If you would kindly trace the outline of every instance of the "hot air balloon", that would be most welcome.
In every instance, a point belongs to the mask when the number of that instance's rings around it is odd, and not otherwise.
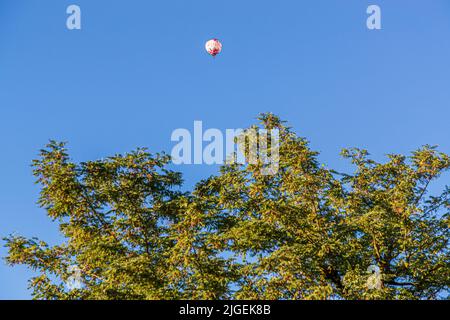
[[[208,41],[207,41],[205,45],[205,48],[208,53],[212,56],[214,57],[220,53],[222,49],[222,45],[220,41],[217,39],[212,39]]]

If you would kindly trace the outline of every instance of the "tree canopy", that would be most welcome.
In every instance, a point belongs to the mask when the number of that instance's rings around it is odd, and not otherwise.
[[[449,232],[450,222],[450,189],[446,186],[440,194],[429,194],[429,185],[450,168],[450,157],[431,146],[424,146],[409,155],[390,154],[384,164],[372,160],[365,149],[344,149],[342,155],[353,163],[354,173],[340,173],[320,164],[318,152],[312,151],[306,139],[298,136],[278,118],[270,113],[260,117],[262,127],[269,129],[278,128],[280,133],[279,170],[271,175],[261,174],[265,163],[224,165],[218,174],[201,181],[190,191],[182,191],[182,175],[169,169],[170,157],[164,154],[151,154],[145,149],[94,161],[75,163],[70,159],[65,143],[51,141],[33,163],[34,174],[41,189],[39,204],[58,225],[65,241],[53,247],[38,239],[12,235],[4,239],[9,251],[6,261],[11,265],[24,264],[36,271],[36,276],[29,281],[35,299],[430,299],[449,298],[450,274]],[[76,288],[68,288],[66,283],[73,275],[73,266],[77,266],[82,285]],[[374,269],[379,277],[379,286],[369,285]]]

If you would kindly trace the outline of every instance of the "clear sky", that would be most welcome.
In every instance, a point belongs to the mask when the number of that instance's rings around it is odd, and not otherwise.
[[[37,236],[51,243],[59,241],[57,228],[36,205],[39,190],[31,173],[30,162],[49,139],[68,141],[73,159],[77,161],[95,159],[145,146],[153,152],[170,151],[174,144],[169,138],[175,128],[193,129],[193,120],[203,120],[204,127],[221,129],[246,127],[253,124],[258,113],[272,111],[288,121],[297,133],[308,138],[313,148],[321,152],[320,161],[338,169],[347,169],[348,165],[338,155],[341,148],[354,146],[367,148],[377,160],[382,160],[387,153],[407,153],[424,144],[438,144],[443,152],[450,153],[450,0],[271,0],[189,0],[0,0],[0,178],[0,237],[15,232],[29,237]],[[22,267],[10,268],[0,262],[0,299],[30,298],[26,280],[33,274]],[[176,167],[183,172],[188,186],[216,171],[216,167],[192,166]],[[69,31],[66,27],[66,7],[71,4],[80,5],[82,12],[82,30]],[[366,10],[369,4],[378,4],[382,11],[382,30],[369,31],[366,26]],[[204,52],[204,43],[213,36],[222,40],[224,52],[214,60]],[[450,184],[448,175],[438,185]],[[1,247],[0,257],[7,253]]]

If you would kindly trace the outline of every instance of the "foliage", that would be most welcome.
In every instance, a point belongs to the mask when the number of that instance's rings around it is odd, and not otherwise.
[[[39,203],[57,223],[66,241],[58,246],[50,246],[38,239],[13,236],[5,238],[9,253],[6,259],[10,265],[23,264],[37,271],[37,276],[29,282],[35,299],[427,299],[448,298],[450,279],[449,231],[450,223],[450,190],[447,186],[440,195],[428,195],[429,184],[450,168],[450,157],[427,145],[408,156],[389,155],[387,163],[379,163],[369,158],[368,151],[357,149],[343,150],[342,154],[356,166],[354,174],[343,174],[319,165],[317,152],[311,150],[306,139],[298,136],[273,114],[264,114],[259,118],[266,129],[278,128],[280,132],[280,169],[272,175],[261,174],[264,164],[224,165],[218,175],[199,182],[192,192],[179,192],[182,182],[181,174],[167,169],[170,158],[163,154],[152,155],[144,149],[100,160],[77,164],[70,161],[65,144],[52,141],[33,163],[34,173],[42,188]],[[83,287],[70,291],[65,284],[71,276],[70,268],[74,265],[79,267]],[[376,288],[369,286],[371,266],[376,266],[381,284]]]

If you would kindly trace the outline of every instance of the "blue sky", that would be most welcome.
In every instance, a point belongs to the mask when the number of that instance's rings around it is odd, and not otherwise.
[[[31,173],[30,162],[49,139],[68,141],[73,160],[80,161],[99,158],[145,146],[153,152],[168,151],[174,146],[169,137],[175,128],[192,129],[194,120],[202,120],[205,128],[241,128],[252,124],[259,112],[272,111],[288,121],[297,133],[308,138],[313,148],[321,152],[320,161],[341,170],[348,170],[348,164],[338,156],[341,148],[354,146],[367,148],[377,160],[382,160],[387,153],[407,153],[424,144],[439,145],[442,151],[450,154],[450,60],[450,2],[446,0],[286,0],[282,1],[246,0],[213,1],[209,0],[116,0],[0,0],[0,144],[2,152],[0,159],[0,237],[15,232],[27,236],[37,236],[51,243],[59,241],[57,228],[36,205],[39,190]],[[0,299],[30,298],[26,280],[33,274],[22,267],[10,268],[0,262]],[[215,167],[193,165],[176,168],[183,172],[188,186],[216,171]],[[375,3],[382,8],[382,30],[371,31],[366,28],[366,7]],[[66,27],[66,7],[71,4],[80,5],[82,12],[82,30],[69,31]],[[213,60],[204,51],[204,43],[212,37],[220,38],[224,46],[222,55]],[[436,190],[449,182],[448,174],[435,186]],[[1,247],[0,257],[7,253]]]

